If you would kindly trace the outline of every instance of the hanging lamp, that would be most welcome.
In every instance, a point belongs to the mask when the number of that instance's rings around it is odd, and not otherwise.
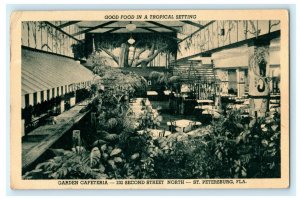
[[[136,42],[135,41],[132,36],[131,36],[128,40],[127,42],[131,45],[132,45]]]
[[[131,32],[135,30],[136,29],[136,25],[134,24],[132,24],[131,20],[130,23],[126,25],[126,29]]]

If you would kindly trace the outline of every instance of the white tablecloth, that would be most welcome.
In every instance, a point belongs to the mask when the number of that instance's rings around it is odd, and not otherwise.
[[[199,100],[198,98],[197,103],[213,103],[213,101],[211,100]]]
[[[183,119],[179,120],[175,121],[175,122],[177,129],[176,129],[177,131],[186,132],[190,131],[193,127],[193,125],[197,125],[197,126],[201,125],[201,122],[197,122],[189,120]]]
[[[155,91],[147,91],[147,95],[150,96],[157,96],[159,94]]]

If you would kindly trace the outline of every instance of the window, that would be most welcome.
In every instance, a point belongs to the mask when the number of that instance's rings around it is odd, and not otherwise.
[[[148,85],[151,86],[152,82],[151,84],[151,80],[148,80]]]
[[[56,97],[55,96],[55,89],[53,87],[52,92],[52,98]]]
[[[61,87],[61,95],[65,94],[64,93],[64,89],[63,91],[64,87],[62,85]]]
[[[57,87],[57,96],[61,95],[59,93],[59,87]]]

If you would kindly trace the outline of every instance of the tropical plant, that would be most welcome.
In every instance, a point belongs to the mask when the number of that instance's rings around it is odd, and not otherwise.
[[[34,170],[28,172],[22,177],[25,179],[79,179],[100,178],[104,178],[108,177],[104,174],[98,173],[96,167],[100,161],[100,152],[98,148],[94,148],[91,152],[86,151],[83,147],[78,146],[71,151],[62,149],[51,149],[56,156],[52,158],[45,162],[43,162],[37,165]]]
[[[230,112],[227,119],[223,118],[213,124],[214,129],[214,133],[209,143],[211,153],[214,157],[215,163],[213,164],[215,173],[211,173],[211,178],[227,178],[231,177],[240,178],[259,178],[280,177],[280,119],[278,113],[269,114],[269,116],[265,118],[253,119],[250,123],[248,128],[243,126],[239,111]]]
[[[279,113],[269,113],[266,118],[255,119],[250,122],[249,127],[244,125],[242,119],[236,110],[229,113],[227,118],[221,118],[205,128],[197,129],[193,135],[189,135],[185,133],[175,133],[167,137],[152,138],[149,131],[138,132],[133,129],[125,129],[119,134],[114,134],[103,131],[97,133],[102,136],[92,144],[91,151],[87,151],[82,147],[73,148],[72,151],[62,150],[53,150],[56,156],[48,161],[38,164],[34,170],[26,173],[22,178],[29,179],[99,178],[183,178],[272,178],[280,178],[280,117]]]
[[[182,82],[181,78],[179,77],[181,76],[171,76],[168,81],[168,84],[172,91],[175,91],[176,93],[180,93]]]

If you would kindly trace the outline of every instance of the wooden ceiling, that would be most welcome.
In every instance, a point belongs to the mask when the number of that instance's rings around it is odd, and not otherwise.
[[[135,22],[131,22],[132,23],[136,25],[136,29],[132,33],[137,33],[141,32],[142,33],[151,32],[151,30],[158,32],[181,32],[184,22],[176,21],[161,21],[157,22],[153,21],[133,21]],[[84,30],[88,30],[92,28],[93,28],[90,32],[95,33],[104,33],[108,31],[112,31],[115,33],[126,33],[130,32],[126,29],[126,25],[130,23],[130,22],[131,21],[109,21],[112,23],[106,24],[109,22],[97,21],[82,21],[77,23],[77,25],[80,29]],[[94,29],[95,26],[96,27],[100,27],[95,29]]]
[[[58,30],[77,40],[77,36],[82,34],[91,33],[130,33],[130,31],[126,29],[126,24],[132,23],[136,25],[136,29],[131,33],[157,33],[155,34],[171,33],[182,34],[184,39],[174,38],[177,42],[181,42],[193,35],[195,33],[201,30],[215,21],[183,21],[62,21],[59,26],[55,26],[53,22],[45,22]],[[68,34],[62,29],[75,24],[79,29],[79,31],[72,34]],[[196,31],[192,33],[183,33],[183,25],[187,24],[190,26],[196,27]]]

